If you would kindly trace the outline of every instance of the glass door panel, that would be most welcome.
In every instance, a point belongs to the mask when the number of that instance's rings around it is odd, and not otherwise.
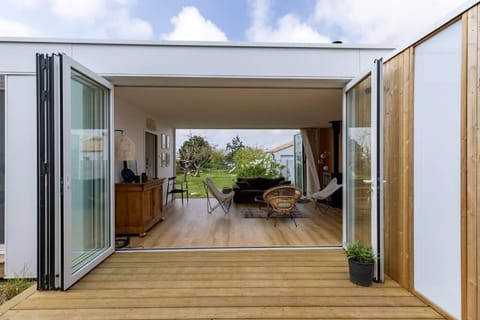
[[[66,56],[61,54],[63,105],[63,173],[64,188],[63,203],[63,276],[62,289],[67,289],[107,257],[114,251],[114,240],[112,195],[113,189],[113,162],[112,141],[113,131],[112,104],[111,99],[113,87],[109,82]]]
[[[72,69],[71,76],[71,129],[70,133],[71,171],[71,213],[72,217],[71,252],[72,273],[77,272],[110,245],[110,173],[109,168],[111,156],[110,152],[109,125],[109,90],[76,71]]]
[[[344,243],[352,243],[359,241],[363,244],[372,246],[373,251],[377,258],[375,262],[374,280],[381,282],[384,278],[383,251],[383,151],[382,125],[383,121],[382,102],[383,89],[382,80],[382,72],[383,64],[382,60],[377,60],[372,70],[363,77],[348,84],[344,95],[345,102],[344,107],[344,140],[345,156],[344,165],[346,173],[344,182]]]
[[[113,150],[112,146],[113,134],[112,100],[113,92],[112,84],[63,54],[37,54],[37,85],[38,187],[38,260],[37,264],[38,288],[42,290],[67,289],[114,252],[113,211],[112,201],[113,197]]]
[[[372,156],[371,133],[372,129],[371,114],[371,75],[368,75],[353,88],[347,92],[347,155],[347,213],[347,242],[352,243],[356,241],[366,244],[371,244],[371,218],[372,210],[371,187],[371,162]]]

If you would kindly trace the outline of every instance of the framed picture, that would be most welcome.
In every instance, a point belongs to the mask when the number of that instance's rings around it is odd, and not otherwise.
[[[161,155],[161,167],[168,167],[169,163],[169,154],[165,152],[162,152]]]
[[[162,149],[166,149],[167,141],[167,136],[165,134],[161,134],[161,147]]]

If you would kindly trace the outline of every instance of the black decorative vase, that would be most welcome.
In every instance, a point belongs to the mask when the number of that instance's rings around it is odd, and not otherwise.
[[[353,260],[349,260],[349,267],[350,279],[352,283],[362,286],[366,287],[371,286],[373,277],[373,269],[374,263],[361,263]]]

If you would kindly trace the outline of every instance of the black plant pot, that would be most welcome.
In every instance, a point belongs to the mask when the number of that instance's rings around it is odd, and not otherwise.
[[[352,283],[362,286],[367,287],[372,284],[373,274],[373,263],[361,263],[353,260],[349,260],[349,267],[350,279]]]

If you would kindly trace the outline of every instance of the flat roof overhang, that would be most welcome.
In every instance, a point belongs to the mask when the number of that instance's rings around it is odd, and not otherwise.
[[[35,53],[64,53],[94,72],[112,81],[115,86],[115,97],[162,119],[163,125],[179,128],[284,128],[327,127],[329,121],[341,119],[341,92],[346,83],[373,65],[374,60],[390,53],[394,49],[375,46],[337,44],[281,44],[210,42],[145,42],[45,39],[0,38],[0,74],[35,75]]]
[[[108,77],[198,77],[229,78],[332,79],[352,79],[372,65],[374,60],[392,52],[393,48],[374,46],[335,44],[276,44],[213,42],[131,42],[87,40],[34,39],[21,38],[0,38],[0,73],[15,74],[22,73],[33,74],[35,70],[35,53],[65,53],[97,74]]]
[[[178,128],[203,129],[291,129],[314,127],[330,127],[329,121],[342,120],[342,90],[348,80],[302,79],[250,79],[186,78],[124,79],[115,77],[110,79],[116,84],[115,91],[116,106],[120,106],[124,102],[134,108],[139,108],[151,115],[161,119],[162,125]]]

